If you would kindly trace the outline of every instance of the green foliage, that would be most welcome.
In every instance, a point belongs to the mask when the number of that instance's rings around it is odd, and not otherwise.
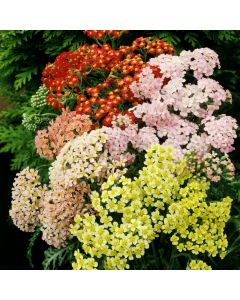
[[[67,51],[71,49],[76,49],[81,43],[85,42],[86,38],[82,31],[66,30],[53,31],[47,30],[48,31],[34,30],[4,30],[6,31],[0,31],[0,83],[9,89],[14,88],[17,90],[23,88],[34,91],[39,86],[42,71],[48,61],[50,61],[51,57],[55,57],[63,51]]]
[[[29,240],[28,249],[27,247],[27,252],[26,256],[28,260],[31,267],[32,268],[34,268],[34,265],[32,259],[32,253],[33,247],[35,243],[41,232],[41,227],[38,227],[32,235],[30,239]]]
[[[37,67],[29,67],[25,69],[24,70],[24,71],[16,75],[16,80],[14,82],[14,86],[16,90],[17,90],[26,85],[26,83],[30,81],[31,80],[33,75],[37,75],[38,69]]]
[[[0,149],[0,153],[9,152],[14,154],[14,158],[12,159],[11,168],[13,170],[19,170],[27,167],[34,168],[38,170],[43,182],[48,182],[48,174],[47,170],[51,163],[45,159],[38,156],[35,149],[34,139],[35,135],[24,127],[23,125],[13,126],[11,125],[7,127],[0,126],[0,142],[4,145]]]
[[[45,257],[43,262],[43,266],[44,270],[50,270],[62,269],[62,268],[66,269],[70,269],[71,267],[71,263],[74,259],[74,255],[73,257],[74,252],[78,247],[80,242],[71,240],[66,247],[59,249],[51,247],[44,251],[44,255]]]
[[[178,36],[178,35],[173,32],[169,31],[159,31],[154,34],[154,36],[161,39],[170,44],[174,47],[175,50],[176,48],[177,47],[178,47],[181,42],[181,40]]]
[[[52,57],[53,57],[57,55],[63,51],[70,50],[75,50],[82,44],[86,43],[86,35],[84,35],[83,31],[79,31],[75,30],[76,31],[68,30],[61,30],[53,31],[47,30],[43,32],[43,38],[47,47],[45,53]]]

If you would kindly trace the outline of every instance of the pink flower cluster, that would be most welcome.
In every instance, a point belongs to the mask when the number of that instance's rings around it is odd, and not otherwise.
[[[137,124],[132,124],[123,129],[116,126],[111,128],[107,127],[103,127],[102,130],[105,134],[106,138],[106,142],[104,146],[105,151],[107,151],[112,159],[117,161],[122,160],[124,161],[126,165],[127,165],[133,162],[135,158],[135,155],[128,152],[128,147],[131,146],[135,149],[139,151],[147,150],[149,148],[153,145],[159,143],[156,133],[155,129],[147,126],[139,129]]]
[[[91,129],[92,123],[88,115],[80,115],[73,111],[69,111],[69,109],[65,109],[67,110],[63,110],[62,114],[55,119],[55,121],[51,121],[49,126],[47,130],[39,130],[35,138],[35,142],[36,150],[39,155],[44,157],[49,160],[54,159],[58,154],[64,145],[70,140],[74,139],[76,136],[81,135],[85,132],[87,132]]]
[[[218,149],[222,152],[224,153],[228,153],[234,150],[233,143],[234,145],[234,139],[237,137],[236,130],[238,126],[236,120],[230,116],[222,115],[218,117],[217,118],[212,116],[212,117],[208,119],[205,123],[204,129],[205,131],[208,135],[206,139],[206,143],[210,144],[213,148]]]
[[[40,224],[39,215],[45,191],[45,187],[42,187],[40,183],[39,178],[38,172],[33,169],[26,168],[19,172],[16,176],[13,184],[12,195],[12,205],[10,211],[10,215],[12,219],[14,224],[23,231],[29,232],[33,232],[38,225]]]
[[[212,50],[208,48],[203,48],[199,49],[195,49],[194,51],[182,51],[180,55],[181,58],[189,64],[189,68],[194,71],[194,77],[197,79],[201,79],[204,74],[207,78],[208,77],[212,75],[214,70],[216,67],[220,68],[220,63],[218,57],[218,55]]]
[[[138,81],[132,82],[131,89],[135,97],[151,101],[137,105],[132,110],[135,116],[140,122],[144,122],[146,126],[155,128],[150,135],[152,142],[158,136],[160,144],[174,145],[174,154],[176,158],[180,158],[185,153],[189,151],[195,150],[199,159],[200,159],[213,148],[225,153],[233,151],[234,138],[236,138],[236,133],[237,125],[236,120],[229,116],[212,117],[226,99],[231,101],[231,95],[229,91],[224,89],[218,82],[210,78],[203,77],[212,75],[215,68],[220,66],[217,54],[212,50],[208,48],[204,48],[191,51],[184,51],[178,56],[173,56],[165,54],[159,56],[151,59],[148,63],[148,67],[143,70]],[[188,83],[185,76],[188,71],[192,71],[197,83]],[[154,71],[151,66],[158,69],[162,76],[154,75]],[[168,80],[166,84],[162,84],[166,79]]]
[[[212,79],[208,78],[203,78],[198,80],[197,84],[185,84],[184,86],[182,81],[178,79],[172,80],[165,86],[163,88],[161,92],[161,99],[164,103],[172,105],[174,111],[179,112],[181,116],[185,117],[189,116],[194,115],[200,118],[204,118],[208,116],[213,114],[214,111],[218,110],[221,105],[227,98],[228,94],[218,82]]]
[[[212,79],[202,77],[212,75],[215,67],[220,67],[220,66],[217,54],[213,50],[206,48],[191,51],[184,51],[178,56],[173,56],[166,54],[161,55],[155,58],[150,59],[148,64],[151,66],[158,67],[161,73],[161,77],[155,76],[151,68],[148,66],[143,69],[138,81],[134,81],[131,85],[131,89],[135,97],[144,99],[148,99],[151,101],[159,99],[167,105],[171,105],[174,111],[179,112],[184,118],[192,114],[200,118],[204,118],[212,113],[219,108],[222,103],[231,97],[229,91],[225,91],[221,85],[216,81]],[[194,75],[197,80],[197,84],[186,84],[185,74],[190,70],[194,70]],[[167,79],[169,80],[167,84],[162,84]]]
[[[60,185],[54,187],[46,192],[42,206],[42,211],[39,217],[40,221],[42,225],[42,239],[46,241],[49,245],[53,245],[54,247],[59,248],[65,246],[68,238],[70,238],[70,224],[73,223],[74,217],[82,211],[84,207],[84,194],[90,191],[89,187],[87,186],[85,182],[82,182],[74,187],[66,188]]]
[[[156,78],[152,70],[148,65],[147,67],[143,68],[138,81],[134,81],[131,85],[131,89],[134,94],[136,98],[144,99],[144,98],[152,100],[156,99],[159,95],[159,92],[163,85],[163,78]]]

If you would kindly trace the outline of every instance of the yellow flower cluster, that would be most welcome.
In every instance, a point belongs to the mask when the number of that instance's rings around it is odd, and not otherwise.
[[[93,191],[90,196],[92,206],[96,213],[92,214],[87,213],[74,217],[75,224],[71,226],[71,232],[81,243],[83,252],[75,252],[76,262],[72,264],[74,269],[96,268],[111,269],[129,269],[128,261],[142,257],[152,241],[162,232],[171,235],[170,239],[173,245],[180,251],[189,251],[196,255],[200,253],[206,253],[213,257],[219,254],[221,258],[224,258],[228,244],[227,237],[224,231],[225,225],[229,218],[232,199],[228,196],[221,201],[207,202],[207,194],[210,184],[204,177],[193,176],[193,170],[185,158],[177,161],[173,157],[171,147],[155,145],[145,155],[144,167],[139,173],[139,177],[131,179],[124,176],[120,178],[115,174],[110,175],[107,181],[101,185],[101,192]]]
[[[153,239],[158,236],[162,226],[166,207],[173,202],[177,195],[181,185],[191,174],[186,171],[186,161],[182,160],[177,162],[173,160],[172,149],[165,146],[155,145],[146,153],[145,160],[145,166],[139,173],[139,177],[132,180],[124,176],[119,179],[116,175],[110,175],[108,179],[101,187],[101,194],[95,191],[91,195],[92,206],[96,211],[97,215],[83,214],[85,215],[75,217],[75,223],[71,228],[71,233],[76,236],[82,244],[82,248],[85,254],[81,254],[79,251],[75,252],[76,262],[72,264],[74,269],[96,268],[96,261],[101,260],[103,269],[124,269],[129,268],[128,261],[143,256]]]
[[[81,254],[78,249],[74,254],[75,258],[78,261],[73,263],[73,269],[92,270],[97,269],[98,263],[93,259],[95,258],[84,258],[82,254]]]
[[[206,200],[209,183],[204,179],[197,179],[191,178],[186,186],[186,187],[180,189],[179,194],[180,200],[171,204],[168,209],[168,213],[165,219],[162,228],[164,233],[172,234],[171,239],[172,244],[176,246],[179,251],[190,251],[194,254],[205,253],[205,252],[214,257],[219,253],[221,258],[225,256],[228,243],[226,234],[224,232],[225,224],[229,219],[232,199],[229,197],[224,198],[219,202],[213,202],[207,203]]]
[[[200,260],[191,260],[191,261],[188,266],[187,269],[190,270],[212,270],[211,266],[208,266],[204,261]]]

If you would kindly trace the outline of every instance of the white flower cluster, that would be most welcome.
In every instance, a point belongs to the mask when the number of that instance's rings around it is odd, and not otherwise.
[[[101,179],[107,177],[112,173],[117,172],[119,176],[123,175],[125,171],[124,167],[125,165],[124,161],[114,161],[110,159],[107,151],[104,151],[104,145],[107,140],[106,136],[101,129],[91,131],[90,133],[85,133],[81,136],[77,137],[73,140],[69,141],[62,149],[50,168],[49,175],[50,181],[52,185],[61,184],[66,187],[74,186],[82,180],[88,180],[92,181]]]
[[[45,105],[46,105],[46,99],[49,92],[48,91],[47,87],[45,85],[41,85],[37,91],[36,94],[33,95],[30,100],[31,106],[35,108],[39,108]]]
[[[27,129],[30,131],[36,131],[41,124],[42,122],[42,120],[39,115],[35,114],[33,114],[23,113],[22,118],[22,125]]]

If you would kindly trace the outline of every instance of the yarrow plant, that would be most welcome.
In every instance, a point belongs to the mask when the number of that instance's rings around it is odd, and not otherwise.
[[[217,53],[208,48],[196,49],[175,54],[172,47],[158,38],[146,37],[137,38],[129,46],[120,44],[127,31],[103,30],[86,30],[87,39],[92,38],[96,44],[82,44],[77,50],[61,53],[53,63],[48,63],[42,75],[42,85],[30,101],[32,108],[41,110],[41,116],[44,117],[44,109],[51,107],[51,119],[37,122],[37,114],[24,116],[23,125],[35,132],[35,152],[47,162],[47,184],[40,175],[41,166],[35,169],[26,168],[19,173],[14,182],[10,215],[15,225],[24,231],[32,232],[40,228],[43,240],[51,247],[46,251],[45,266],[56,260],[77,270],[102,269],[170,269],[207,270],[214,269],[231,255],[231,236],[228,229],[232,221],[232,214],[239,209],[234,189],[235,167],[231,159],[237,127],[236,119],[222,112],[222,105],[231,105],[232,97],[212,76],[215,68],[221,68]],[[31,120],[35,120],[36,126],[31,125]]]
[[[67,142],[84,133],[90,131],[92,123],[88,115],[78,115],[76,112],[68,110],[63,110],[61,115],[54,120],[49,123],[48,129],[39,130],[35,138],[35,142],[36,150],[39,155],[44,157],[49,160],[51,160],[57,156],[62,148]]]

